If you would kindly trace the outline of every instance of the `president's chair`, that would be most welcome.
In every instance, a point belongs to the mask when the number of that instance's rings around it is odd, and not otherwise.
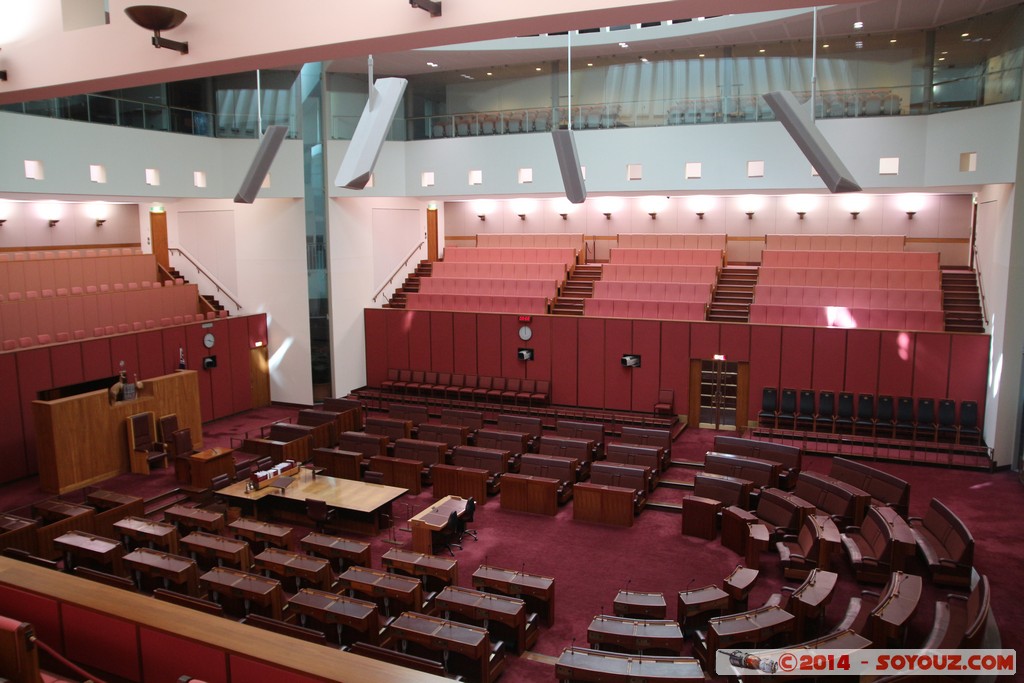
[[[654,412],[658,415],[672,415],[674,412],[674,393],[672,389],[659,389],[658,401],[654,404]]]
[[[326,501],[312,498],[305,498],[306,516],[314,523],[317,532],[323,533],[329,521],[332,519],[334,511],[329,508]]]
[[[131,470],[136,473],[149,474],[151,468],[167,467],[167,453],[166,444],[156,440],[156,425],[153,411],[146,411],[128,417],[127,428],[131,466]]]

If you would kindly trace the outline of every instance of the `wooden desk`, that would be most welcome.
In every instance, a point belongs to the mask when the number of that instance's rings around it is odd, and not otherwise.
[[[37,553],[37,530],[39,526],[39,520],[20,517],[0,512],[0,550],[7,548],[17,548],[33,554]]]
[[[191,508],[179,505],[174,505],[164,511],[164,517],[175,524],[180,529],[191,530],[198,529],[212,533],[218,532],[225,527],[225,518],[223,513],[209,511],[198,508]]]
[[[722,507],[722,503],[714,499],[691,495],[683,498],[682,505],[682,534],[712,540],[717,536],[717,515]]]
[[[886,523],[892,540],[891,553],[891,571],[905,571],[909,559],[913,558],[917,549],[915,537],[908,523],[894,508],[885,506],[873,506],[876,511]]]
[[[710,585],[696,589],[680,591],[677,597],[677,621],[680,626],[690,631],[694,630],[705,621],[704,616],[713,612],[717,614],[728,608],[730,604],[730,597],[728,593],[714,585]]]
[[[319,468],[323,468],[324,474],[331,477],[353,480],[359,480],[361,475],[361,464],[364,458],[363,454],[359,452],[329,448],[318,448],[312,450],[312,460],[314,465]]]
[[[440,592],[435,600],[435,607],[444,613],[445,618],[451,618],[452,613],[479,624],[489,631],[492,640],[504,640],[517,654],[521,654],[529,647],[527,629],[527,612],[524,600],[456,586],[449,586]]]
[[[630,653],[642,654],[646,651],[660,651],[681,654],[685,642],[679,623],[669,620],[648,620],[602,615],[594,618],[588,628],[588,640],[593,648],[600,649],[604,646]]]
[[[657,592],[640,592],[624,590],[619,590],[613,602],[613,610],[616,616],[652,619],[665,619],[667,615],[667,606],[664,594]]]
[[[322,590],[331,590],[333,582],[333,577],[330,564],[327,560],[313,557],[292,551],[272,547],[266,549],[254,558],[256,567],[283,580],[294,580],[296,590],[301,588],[300,582],[305,581]]]
[[[180,588],[189,596],[199,596],[198,568],[195,560],[146,548],[140,548],[124,556],[124,562],[130,570],[135,572],[138,586],[143,587],[143,576],[147,576],[160,579],[164,588],[170,588],[172,584]]]
[[[922,587],[922,577],[915,575],[907,574],[903,572],[894,572],[874,609],[870,612],[865,635],[871,639],[875,647],[904,646],[907,624],[914,614],[921,597]]]
[[[244,605],[244,614],[248,615],[254,603],[268,612],[267,616],[277,619],[282,619],[284,601],[282,588],[279,581],[261,576],[225,567],[215,567],[200,577],[201,584],[214,595],[215,601],[217,596],[222,596],[242,600]]]
[[[367,567],[371,566],[370,544],[362,542],[315,532],[312,532],[300,540],[300,548],[307,553],[329,560],[335,572],[342,572],[347,566],[354,565]]]
[[[379,644],[379,612],[375,603],[316,589],[304,588],[288,599],[288,610],[299,615],[299,624],[306,627],[308,619],[314,619],[319,625],[333,626],[333,641],[339,644],[346,644],[357,641]],[[345,637],[346,629],[354,631],[354,637]]]
[[[94,529],[97,534],[110,537],[117,536],[113,525],[119,520],[128,515],[141,516],[145,515],[145,504],[143,498],[120,493],[102,490],[96,490],[87,494],[86,501],[97,510],[94,521]]]
[[[825,611],[833,596],[838,580],[838,574],[817,568],[811,570],[804,582],[790,595],[786,604],[787,611],[792,612],[796,618],[795,631],[798,637],[804,637],[808,622],[822,619]]]
[[[441,530],[448,521],[450,514],[454,512],[459,515],[463,515],[467,500],[456,496],[449,495],[413,516],[409,521],[412,534],[412,551],[431,555],[433,548],[433,539],[432,534]]]
[[[129,450],[126,428],[127,417],[150,410],[156,415],[177,414],[180,428],[190,428],[199,448],[202,444],[202,427],[198,373],[191,369],[157,377],[147,378],[138,399],[110,404],[106,389],[49,401],[33,401],[32,412],[35,426],[40,488],[46,492],[62,494],[129,471]]]
[[[51,524],[82,515],[95,514],[95,509],[91,507],[72,503],[56,499],[46,499],[33,504],[31,509],[35,515],[42,519],[44,523]]]
[[[593,484],[585,482],[574,484],[573,519],[579,521],[586,521],[619,526],[632,527],[634,518],[633,489],[621,487]]]
[[[62,552],[66,571],[72,571],[81,558],[86,558],[108,571],[120,576],[124,575],[122,560],[124,553],[124,547],[119,541],[95,535],[85,532],[74,530],[55,538],[53,542],[56,549]]]
[[[433,483],[433,490],[435,497],[457,496],[467,499],[471,497],[482,503],[487,501],[487,482],[490,476],[489,471],[485,469],[445,464],[437,464],[430,470]]]
[[[240,518],[227,525],[237,539],[244,539],[261,548],[270,545],[280,548],[286,549],[290,547],[293,533],[293,527],[264,522],[257,520],[245,518]]]
[[[398,603],[399,609],[394,610],[396,613],[406,609],[411,610],[421,610],[423,606],[423,591],[421,582],[416,579],[397,575],[374,569],[354,566],[347,569],[339,578],[339,590],[347,590],[354,597],[354,592],[378,601],[385,616],[391,616],[391,602]]]
[[[404,488],[414,495],[418,495],[422,490],[422,479],[421,472],[423,468],[422,462],[416,460],[386,456],[374,456],[369,459],[369,469],[383,473],[383,483],[387,485]]]
[[[251,550],[247,542],[204,532],[194,532],[180,539],[180,544],[183,550],[190,553],[198,562],[201,558],[208,561],[201,564],[214,564],[220,566],[226,563],[238,569],[247,571],[253,564]]]
[[[504,474],[501,478],[501,485],[500,504],[502,509],[555,516],[558,511],[558,489],[561,483],[557,479],[545,477],[517,474]]]
[[[179,482],[189,484],[194,487],[203,488],[209,488],[214,477],[221,474],[233,477],[235,470],[235,464],[233,456],[234,448],[216,447],[185,456],[179,456],[175,462],[176,475]]]
[[[130,551],[135,545],[142,544],[148,547],[161,549],[172,554],[177,554],[179,537],[177,529],[173,524],[162,522],[156,522],[143,517],[129,516],[115,522],[113,526],[116,534],[120,536],[125,545]]]
[[[819,555],[817,565],[820,568],[826,569],[829,567],[833,554],[839,550],[841,545],[841,535],[839,530],[834,521],[827,515],[816,514],[812,516],[815,522],[818,540],[818,549]]]
[[[396,569],[406,574],[418,578],[426,584],[428,579],[432,578],[447,586],[458,584],[458,560],[396,548],[392,548],[382,555],[381,562],[384,569]]]
[[[555,617],[555,585],[554,578],[485,565],[481,565],[472,575],[472,583],[475,588],[524,599],[529,610],[538,612],[547,625],[552,625]]]
[[[41,518],[42,522],[37,528],[36,541],[37,554],[48,559],[57,559],[61,553],[53,545],[53,539],[69,531],[76,530],[92,533],[95,531],[95,509],[89,506],[78,505],[58,500],[51,499],[38,502],[31,507],[34,515]]]
[[[712,674],[717,651],[722,648],[743,644],[760,645],[778,634],[792,632],[795,625],[795,616],[775,604],[746,612],[709,619],[709,628],[707,638],[707,661]]]
[[[474,667],[473,678],[484,683],[490,683],[500,672],[500,668],[493,669],[490,665],[490,652],[488,632],[484,629],[414,612],[405,612],[388,626],[388,634],[396,640],[415,643],[423,647],[440,654],[448,671],[449,653],[455,653],[471,661]]]
[[[582,648],[571,647],[565,649],[559,657],[556,666],[556,677],[561,681],[581,681],[595,683],[631,683],[637,681],[662,681],[674,683],[681,681],[705,681],[705,675],[698,661],[691,657],[663,657],[627,655],[593,650]]]
[[[723,588],[729,596],[729,611],[746,610],[747,599],[759,574],[759,570],[748,567],[738,566],[723,580]]]

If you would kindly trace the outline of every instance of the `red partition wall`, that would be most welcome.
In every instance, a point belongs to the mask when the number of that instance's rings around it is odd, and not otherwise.
[[[990,340],[988,336],[968,335],[952,335],[951,340],[949,385],[946,397],[953,399],[959,403],[965,400],[977,400],[979,407],[979,425],[982,424],[984,403],[987,380],[987,374],[971,371],[967,369],[987,366],[990,349]]]
[[[518,335],[520,324],[517,316],[500,316],[501,328],[501,376],[507,378],[517,378],[521,379],[526,377],[528,363],[518,359],[518,348],[527,346]]]
[[[690,324],[690,349],[691,357],[697,359],[711,360],[717,354],[722,354],[720,340],[720,325],[716,323],[694,322]]]
[[[657,401],[661,375],[661,345],[660,322],[650,320],[637,320],[632,322],[632,351],[642,356],[642,367],[632,369],[630,376],[632,381],[630,409],[636,411],[653,411],[653,406]]]
[[[474,313],[453,313],[453,351],[454,355],[453,372],[468,375],[477,374],[477,317]],[[393,364],[387,367],[398,367]]]
[[[551,318],[551,340],[550,351],[552,359],[551,384],[551,402],[563,405],[579,405],[578,382],[578,318],[560,316]]]
[[[439,311],[432,313],[429,319],[431,368],[439,372],[452,372],[454,357],[453,313]]]
[[[110,361],[110,338],[99,338],[81,342],[82,351],[83,373],[86,381],[111,376]]]
[[[232,683],[321,683],[321,678],[300,674],[241,656],[232,654],[228,657]]]
[[[421,368],[430,367],[431,359],[431,349],[430,320],[432,315],[422,311],[410,311],[409,324],[409,361],[412,368]]]
[[[477,375],[491,377],[501,376],[501,316],[496,315],[480,314],[477,321]]]
[[[168,372],[165,368],[165,360],[163,346],[163,336],[160,330],[153,330],[135,335],[138,349],[139,376],[144,378],[159,376]],[[238,320],[244,324],[244,318]]]
[[[605,321],[604,348],[602,352],[604,369],[603,403],[597,406],[617,410],[631,410],[632,400],[632,374],[635,369],[623,367],[621,361],[622,355],[639,353],[634,349],[632,331],[634,320],[610,319]],[[581,344],[590,345],[594,343],[586,335]],[[595,354],[599,352],[595,346]]]
[[[577,379],[577,403],[582,406],[600,408],[604,406],[605,388],[605,326],[607,321],[603,319],[583,317],[576,321],[578,328]]]
[[[24,425],[21,414],[22,402],[19,393],[10,389],[18,386],[17,362],[15,354],[0,354],[0,383],[5,389],[0,392],[0,413],[3,417],[0,433],[0,480],[8,481],[23,477],[28,473],[24,439]]]
[[[121,362],[125,362],[123,367],[127,374],[127,378],[131,380],[139,374],[139,353],[135,334],[128,334],[110,337],[110,364],[111,374],[116,374],[122,369]]]
[[[689,334],[690,323],[670,321],[661,323],[661,338],[660,388],[672,389],[676,413],[688,413],[690,358]]]
[[[877,394],[880,344],[881,333],[876,330],[866,330],[852,329],[847,332],[848,347],[847,351],[846,374],[843,390],[856,394],[860,393]]]
[[[34,348],[22,351],[17,354],[18,387],[22,406],[22,426],[25,445],[25,461],[29,473],[37,472],[35,447],[36,439],[33,413],[31,407],[31,402],[38,399],[38,392],[53,387],[49,354],[47,348]],[[2,476],[8,476],[7,472]]]
[[[185,350],[189,368],[197,371],[198,390],[200,395],[201,418],[203,422],[212,421],[215,415],[212,386],[212,374],[220,368],[211,369],[203,369],[203,359],[209,355],[215,355],[215,350],[207,350],[203,344],[203,338],[206,332],[200,325],[193,325],[185,328],[186,340]]]
[[[812,389],[818,392],[823,390],[840,391],[844,384],[847,334],[846,330],[836,329],[820,328],[814,330],[814,339],[812,373],[812,385],[799,389]]]
[[[526,377],[541,380],[551,380],[552,374],[552,352],[553,342],[552,331],[554,318],[546,316],[540,317],[533,317],[529,324],[532,334],[530,341],[519,344],[524,348],[530,348],[534,350],[534,360],[526,365]]]
[[[142,669],[147,683],[176,683],[183,674],[209,683],[228,683],[227,657],[223,651],[200,643],[163,632],[144,627],[139,627],[139,641],[142,654]]]
[[[886,395],[895,397],[912,395],[914,364],[914,341],[911,333],[904,332],[882,331],[880,337],[880,342],[878,368],[878,395]]]
[[[52,379],[54,387],[67,386],[85,381],[82,359],[82,353],[81,346],[77,344],[60,344],[49,347],[52,372]]]
[[[734,324],[724,323],[719,325],[719,343],[720,353],[724,354],[729,362],[745,362],[750,360],[750,352],[751,326],[744,324]]]
[[[43,642],[59,651],[63,650],[60,609],[56,599],[24,591],[5,585],[0,585],[0,614],[17,620],[30,622],[33,626],[36,634]]]
[[[179,368],[181,356],[184,352],[185,368],[196,369],[202,361],[198,358],[192,359],[188,355],[185,328],[180,326],[164,328],[161,332],[163,341],[163,375]],[[258,316],[264,319],[266,316]]]
[[[364,309],[364,324],[366,345],[367,349],[372,348],[376,349],[385,348],[387,341],[387,319],[384,309]],[[387,354],[366,352],[366,380],[368,386],[380,386],[381,382],[386,378],[389,367]]]
[[[65,603],[61,605],[61,612],[65,642],[65,653],[68,658],[83,665],[86,669],[98,669],[132,681],[141,681],[141,665],[136,637],[136,624],[88,609]]]
[[[749,415],[755,415],[761,410],[763,387],[769,387],[780,388],[780,362],[782,331],[782,327],[757,325],[752,327],[751,333],[750,383],[749,390]]]
[[[811,385],[812,372],[814,328],[787,326],[782,328],[780,355],[780,388],[802,389]],[[760,406],[760,400],[756,405]]]
[[[415,340],[411,331],[411,327],[414,311],[399,310],[398,312],[388,311],[387,322],[386,346],[389,362],[389,368],[404,369],[411,368],[409,353],[409,343],[419,343],[420,340]]]
[[[951,363],[950,351],[951,347],[950,339],[951,335],[945,334],[919,333],[916,337],[914,360],[915,364],[913,395],[918,398],[925,397],[939,399],[946,397]],[[958,367],[957,372],[961,371]]]

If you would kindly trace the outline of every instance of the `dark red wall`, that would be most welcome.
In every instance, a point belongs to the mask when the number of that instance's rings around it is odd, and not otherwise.
[[[708,359],[720,352],[729,360],[750,362],[750,415],[757,415],[763,387],[825,390],[976,401],[983,408],[988,365],[989,336],[974,335],[697,322],[636,320],[534,315],[530,324],[534,334],[528,343],[518,337],[519,322],[516,315],[366,309],[367,385],[378,387],[390,367],[445,371],[449,368],[460,374],[551,379],[552,403],[650,412],[661,388],[673,389],[677,411],[687,412],[690,359]],[[623,353],[641,354],[642,368],[629,370],[620,366]],[[525,363],[517,359],[518,348],[533,348],[536,360]]]

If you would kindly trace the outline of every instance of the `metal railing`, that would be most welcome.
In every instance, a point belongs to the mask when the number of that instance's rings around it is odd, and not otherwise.
[[[218,295],[223,294],[236,307],[236,312],[240,312],[243,308],[232,293],[215,277],[204,269],[193,256],[183,249],[178,247],[169,247],[167,251],[178,254],[190,263],[197,273],[207,279],[214,287]]]
[[[976,242],[972,242],[972,246],[973,266],[975,271],[979,294],[983,319],[983,324],[986,330],[989,328],[989,318],[987,308],[987,303],[984,291],[982,272],[979,265],[979,256]]]
[[[413,249],[402,263],[402,264],[398,266],[387,281],[381,286],[373,296],[372,301],[376,304],[377,299],[385,289],[386,289],[392,284],[394,280],[407,266],[409,262],[419,251],[425,243],[425,240],[421,240],[417,246]],[[390,302],[390,300],[385,295],[385,299]]]

